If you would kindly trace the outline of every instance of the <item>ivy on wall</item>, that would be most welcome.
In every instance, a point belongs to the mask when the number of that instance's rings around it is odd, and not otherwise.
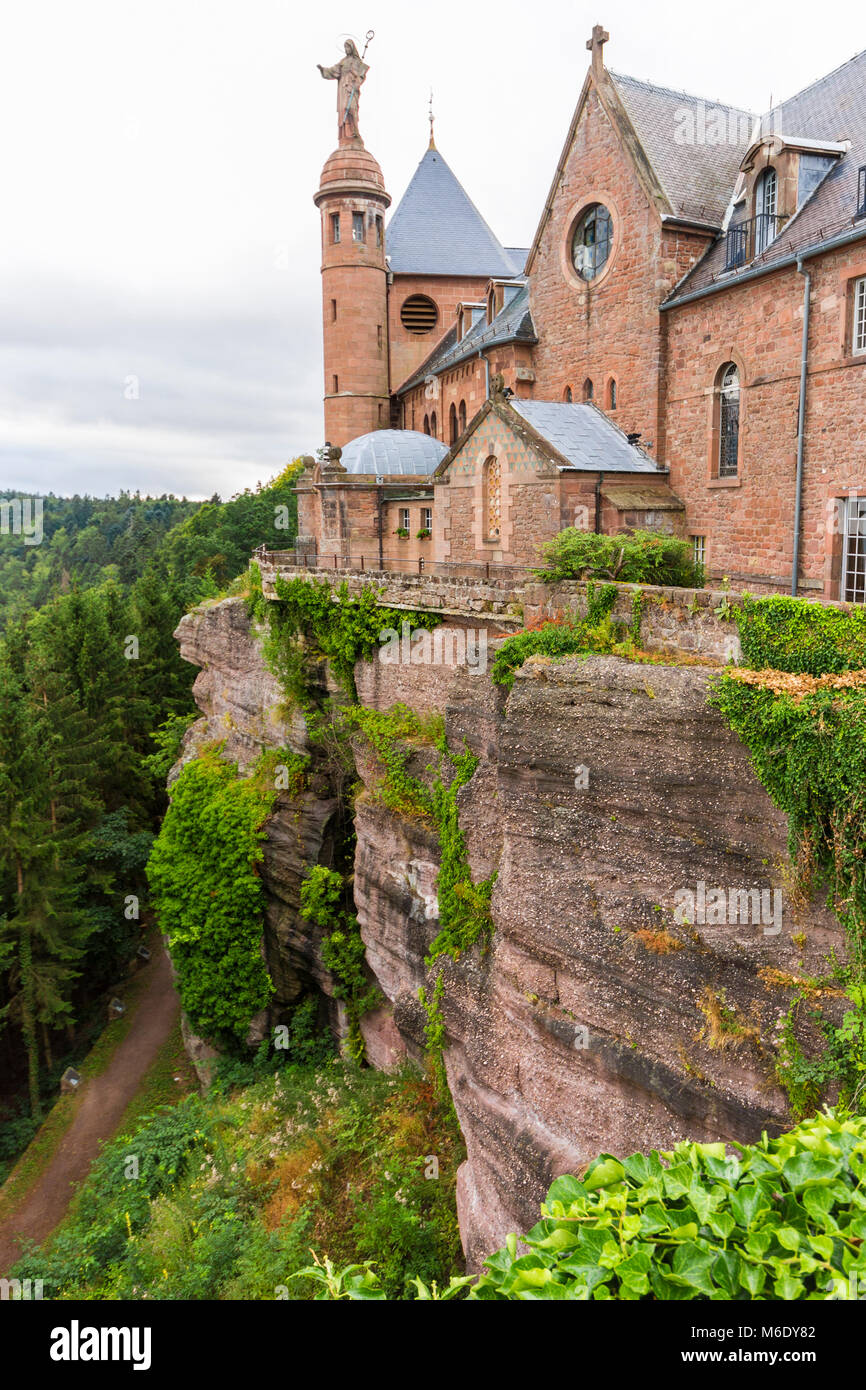
[[[736,616],[746,668],[729,668],[710,698],[749,749],[754,770],[771,798],[789,817],[789,846],[803,892],[822,885],[847,935],[850,959],[841,974],[852,1007],[838,1029],[817,1009],[810,1009],[811,1020],[824,1036],[826,1047],[818,1058],[806,1058],[797,1042],[792,1022],[807,1001],[801,993],[794,999],[780,1054],[780,1075],[795,1109],[801,1113],[816,1106],[827,1084],[839,1085],[843,1098],[853,1104],[866,1085],[866,1017],[863,1004],[866,961],[866,671],[852,668],[866,665],[866,612],[831,609],[799,599],[746,599]]]
[[[280,752],[265,755],[251,777],[241,777],[236,766],[221,757],[219,747],[211,746],[184,767],[173,786],[171,801],[146,869],[161,927],[167,933],[183,1006],[196,1033],[223,1047],[244,1042],[252,1018],[267,1002],[273,990],[262,956],[263,894],[257,867],[263,856],[264,825],[276,794],[276,769],[281,760]]]

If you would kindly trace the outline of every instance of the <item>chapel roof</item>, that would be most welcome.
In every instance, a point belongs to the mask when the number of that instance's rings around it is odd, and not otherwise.
[[[417,274],[498,277],[511,277],[522,272],[526,253],[504,248],[471,200],[439,151],[433,147],[426,151],[387,227],[386,242],[389,269],[395,274]]]
[[[421,383],[429,376],[441,373],[484,350],[511,341],[537,342],[530,309],[528,284],[524,283],[519,290],[489,324],[484,317],[468,331],[459,342],[456,337],[456,328],[452,328],[443,338],[423,364],[399,389],[401,393]]]

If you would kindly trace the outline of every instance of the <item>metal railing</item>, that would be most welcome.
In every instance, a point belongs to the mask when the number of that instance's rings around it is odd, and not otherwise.
[[[735,269],[748,263],[765,250],[775,238],[781,227],[783,220],[780,216],[770,213],[760,213],[753,218],[729,228],[726,234],[726,251],[725,270]]]

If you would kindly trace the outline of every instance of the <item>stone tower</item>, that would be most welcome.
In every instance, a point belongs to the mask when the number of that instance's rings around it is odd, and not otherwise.
[[[367,68],[351,41],[342,60],[331,68],[320,68],[323,77],[337,80],[339,145],[325,163],[315,201],[321,215],[325,393],[324,398],[325,438],[331,445],[340,447],[358,436],[390,424],[387,277],[385,250],[384,215],[391,201],[378,163],[365,147],[358,129],[358,101]]]

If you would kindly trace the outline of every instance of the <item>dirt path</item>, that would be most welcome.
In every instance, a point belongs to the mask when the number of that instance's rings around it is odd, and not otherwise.
[[[73,1186],[84,1178],[103,1141],[115,1133],[124,1112],[179,1016],[179,1001],[172,982],[169,957],[160,943],[151,962],[144,968],[152,975],[139,1001],[130,1028],[103,1073],[87,1081],[79,1095],[77,1112],[52,1160],[11,1216],[0,1224],[0,1276],[14,1264],[20,1253],[18,1238],[22,1236],[41,1243],[62,1219],[73,1195]]]

